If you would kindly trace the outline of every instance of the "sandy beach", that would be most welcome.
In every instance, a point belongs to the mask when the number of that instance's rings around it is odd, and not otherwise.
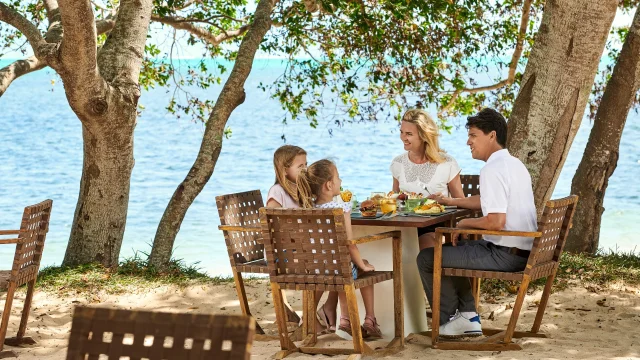
[[[552,294],[541,330],[550,336],[546,339],[515,339],[523,347],[523,351],[501,353],[445,351],[430,349],[430,338],[415,334],[406,334],[407,346],[402,352],[392,355],[379,354],[381,358],[417,359],[434,356],[439,359],[458,359],[460,356],[487,359],[640,359],[640,290],[622,285],[606,289],[578,284],[560,292]],[[119,295],[107,295],[100,292],[90,295],[84,293],[62,295],[37,291],[34,298],[27,335],[34,337],[38,344],[20,348],[4,347],[17,352],[19,359],[59,360],[65,358],[72,311],[75,305],[82,304],[163,311],[209,312],[231,314],[241,314],[233,284],[216,285],[196,285],[183,288],[175,286],[165,286],[134,291]],[[279,349],[279,342],[275,336],[274,311],[267,281],[252,281],[247,284],[247,292],[251,307],[267,335],[257,337],[254,343],[252,359],[270,359]],[[483,303],[481,310],[483,325],[493,327],[505,327],[511,313],[510,306],[515,298],[511,296],[489,303]],[[540,290],[528,295],[517,329],[524,330],[531,326],[535,315],[536,304],[541,295]],[[335,347],[349,346],[351,342],[343,340],[336,334],[320,336],[320,343]],[[12,336],[18,325],[17,309],[22,305],[25,291],[19,291],[17,296],[8,336]],[[288,298],[296,310],[300,310],[301,293],[291,293]],[[321,355],[314,356],[295,354],[289,358],[304,359],[329,358]],[[385,346],[385,341],[369,342],[373,348]],[[347,356],[337,356],[332,359],[343,359]]]

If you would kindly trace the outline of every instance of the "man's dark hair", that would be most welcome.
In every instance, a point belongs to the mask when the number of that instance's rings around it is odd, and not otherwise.
[[[507,123],[504,117],[500,113],[493,109],[489,108],[485,108],[475,115],[468,117],[466,127],[468,129],[472,127],[480,129],[484,134],[488,134],[492,131],[495,131],[498,144],[505,148],[506,148],[507,136]]]

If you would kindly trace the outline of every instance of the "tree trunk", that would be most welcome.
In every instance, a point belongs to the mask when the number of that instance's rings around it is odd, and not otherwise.
[[[117,266],[125,228],[129,196],[131,175],[134,163],[133,152],[133,134],[136,118],[135,107],[113,104],[108,107],[121,108],[102,120],[102,126],[89,129],[83,124],[84,161],[79,195],[70,236],[64,259],[62,265],[73,265],[97,262],[112,268]]]
[[[221,150],[224,129],[227,121],[233,110],[245,100],[244,84],[251,70],[255,55],[266,33],[271,27],[271,13],[274,5],[271,0],[260,0],[255,13],[253,23],[242,40],[233,69],[223,88],[207,122],[202,144],[197,157],[188,174],[174,193],[167,207],[159,224],[150,256],[150,263],[158,268],[163,268],[169,263],[175,239],[188,209],[213,174],[214,168]]]
[[[578,195],[580,199],[574,216],[573,227],[569,234],[566,246],[566,251],[595,253],[598,248],[601,217],[604,210],[603,202],[609,179],[616,167],[619,156],[619,145],[629,111],[635,101],[636,94],[640,88],[640,9],[637,9],[633,21],[599,105],[587,145],[582,159],[572,181],[571,193]]]
[[[61,76],[69,104],[82,123],[84,150],[83,170],[78,201],[63,265],[72,265],[96,262],[112,268],[117,266],[125,228],[129,196],[131,173],[134,165],[133,150],[133,134],[137,118],[137,106],[140,95],[138,80],[153,3],[149,0],[121,0],[118,12],[117,21],[104,44],[99,50],[96,46],[96,28],[90,2],[60,1],[64,30],[64,34],[58,57],[60,64],[51,64]]]
[[[576,133],[578,131],[611,24],[616,12],[617,0],[548,0],[545,4],[544,13],[521,84],[521,89],[516,99],[509,123],[507,146],[511,154],[521,159],[531,174],[536,206],[541,213],[545,202],[550,198]]]

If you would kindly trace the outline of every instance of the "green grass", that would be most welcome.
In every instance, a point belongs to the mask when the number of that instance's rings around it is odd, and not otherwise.
[[[124,259],[115,271],[104,267],[99,264],[90,264],[71,267],[60,267],[54,266],[43,268],[38,275],[37,285],[40,290],[57,293],[92,293],[100,291],[110,294],[118,294],[139,289],[146,289],[163,285],[176,285],[181,287],[200,284],[218,284],[234,282],[233,277],[211,277],[205,273],[195,264],[186,264],[182,259],[172,259],[166,271],[159,271],[148,264],[148,254],[135,253],[133,257]]]
[[[608,252],[600,251],[595,255],[563,253],[553,289],[555,291],[564,289],[579,282],[585,285],[595,285],[601,287],[622,283],[633,286],[640,285],[640,253],[630,252]],[[492,296],[504,296],[508,293],[515,293],[517,290],[515,282],[488,279],[482,281],[482,293]],[[547,280],[543,278],[532,282],[529,287],[530,291],[543,288]]]
[[[98,264],[91,264],[74,267],[48,267],[41,270],[38,279],[38,289],[54,293],[83,293],[89,295],[99,292],[110,294],[119,294],[152,288],[162,285],[174,285],[182,287],[201,284],[215,285],[233,282],[233,277],[212,277],[203,272],[197,264],[187,264],[181,259],[172,260],[169,267],[163,272],[158,271],[148,264],[148,255],[144,253],[137,253],[132,257],[123,260],[117,270],[113,271]],[[600,287],[623,283],[632,286],[640,285],[640,253],[630,252],[601,252],[595,255],[575,254],[564,253],[562,257],[559,270],[554,283],[554,291],[561,290],[573,285],[582,284],[586,286],[593,285]],[[482,293],[490,297],[506,296],[517,291],[516,282],[485,279],[482,282]],[[538,279],[529,286],[530,292],[543,287],[547,279]],[[249,277],[245,281],[259,281],[265,278]]]

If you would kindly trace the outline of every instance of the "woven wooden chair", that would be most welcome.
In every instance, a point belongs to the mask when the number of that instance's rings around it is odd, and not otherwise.
[[[469,197],[477,195],[480,195],[480,179],[479,175],[460,175],[461,182],[463,191],[465,197]],[[474,297],[476,301],[476,307],[479,308],[481,278],[471,278],[471,284]],[[477,211],[468,217],[478,217],[482,216],[482,211]],[[480,235],[475,236],[476,239],[480,238]]]
[[[479,175],[460,175],[460,178],[462,185],[463,192],[465,197],[468,197],[480,194],[479,187]]]
[[[369,354],[373,351],[363,342],[355,290],[369,285],[388,280],[393,280],[394,290],[395,337],[388,346],[398,349],[404,346],[404,338],[401,251],[401,233],[397,230],[351,240],[347,239],[343,209],[280,209],[260,208],[260,216],[273,297],[282,351],[276,354],[276,359],[281,359],[295,352],[332,355],[341,354]],[[297,347],[288,336],[286,327],[283,322],[285,316],[282,295],[283,289],[308,291],[311,298],[306,304],[306,313],[314,314],[315,291],[344,291],[347,298],[354,348],[348,349],[312,347],[317,343],[317,335],[313,331],[304,340],[302,347]],[[355,282],[352,276],[350,255],[348,249],[348,244],[359,244],[389,238],[393,238],[393,271],[378,271],[363,273]],[[308,316],[308,321],[313,322],[316,318]],[[313,329],[311,323],[306,325]]]
[[[0,291],[7,290],[7,294],[0,324],[0,358],[17,356],[11,351],[3,351],[3,345],[17,346],[25,344],[32,344],[36,342],[30,337],[24,337],[25,333],[38,272],[52,208],[52,200],[46,200],[40,203],[29,206],[24,209],[20,230],[0,230],[0,235],[18,235],[14,238],[0,239],[0,244],[16,244],[16,249],[12,269],[0,272]],[[6,338],[14,297],[16,289],[27,283],[27,291],[21,315],[21,319],[16,337]]]
[[[492,231],[472,229],[444,228],[436,228],[436,239],[441,239],[444,234],[471,234],[534,237],[533,246],[524,271],[512,273],[508,272],[487,271],[449,268],[441,268],[442,244],[436,240],[434,251],[433,315],[431,336],[433,348],[449,350],[484,350],[488,351],[519,350],[523,349],[518,345],[512,342],[512,338],[529,337],[546,337],[539,330],[555,276],[559,265],[560,258],[572,221],[578,196],[573,195],[559,200],[551,200],[547,202],[541,218],[538,223],[538,232],[502,231]],[[438,339],[439,329],[441,276],[456,276],[490,278],[506,280],[521,281],[520,285],[507,329],[483,329],[483,333],[488,336],[478,341],[465,342],[453,341],[442,341]],[[546,285],[543,292],[533,326],[529,332],[515,332],[517,320],[530,282],[543,277],[547,278]]]
[[[246,192],[217,196],[216,201],[221,224],[218,228],[223,231],[231,265],[241,309],[243,314],[251,316],[243,280],[241,273],[268,274],[262,241],[262,235],[259,229],[259,215],[258,210],[264,205],[260,190],[254,190]],[[292,309],[286,306],[288,321],[299,322],[300,318]],[[258,334],[264,334],[263,330],[256,321],[256,330]]]
[[[196,360],[249,360],[255,329],[255,320],[248,316],[155,312],[78,306],[74,310],[66,360],[77,360],[105,358],[110,359],[139,359],[144,358],[150,360],[181,360],[185,359]]]

